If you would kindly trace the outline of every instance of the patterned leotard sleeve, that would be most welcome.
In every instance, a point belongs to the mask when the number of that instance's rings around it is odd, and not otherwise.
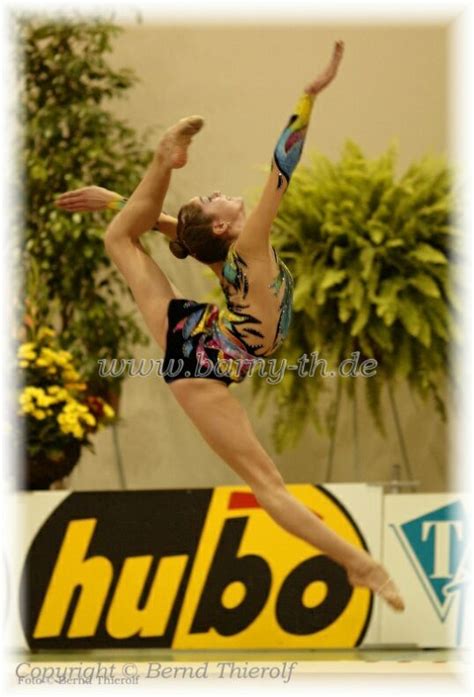
[[[272,164],[272,169],[276,165],[279,171],[278,188],[282,186],[284,177],[288,185],[295,168],[300,159],[304,144],[315,98],[315,95],[304,92],[299,99],[291,116],[285,128],[281,134],[276,145],[273,155]]]

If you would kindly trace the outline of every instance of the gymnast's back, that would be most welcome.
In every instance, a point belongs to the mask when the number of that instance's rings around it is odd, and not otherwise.
[[[270,355],[276,350],[287,335],[291,320],[291,309],[293,289],[293,279],[289,270],[270,243],[265,253],[258,257],[241,248],[237,239],[230,247],[220,275],[220,283],[226,298],[227,310],[222,313],[222,322],[226,330],[241,341],[249,353],[261,357]]]

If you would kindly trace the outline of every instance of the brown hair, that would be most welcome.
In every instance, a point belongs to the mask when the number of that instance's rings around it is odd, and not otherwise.
[[[176,235],[176,240],[171,241],[169,247],[175,257],[182,259],[190,255],[204,263],[212,263],[225,260],[230,242],[219,235],[215,235],[212,229],[212,217],[203,213],[202,209],[195,203],[189,203],[181,207],[178,214],[178,221]]]

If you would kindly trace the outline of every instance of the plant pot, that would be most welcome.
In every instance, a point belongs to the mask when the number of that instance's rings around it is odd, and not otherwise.
[[[74,440],[63,449],[59,458],[53,460],[44,454],[35,457],[27,456],[25,466],[23,486],[24,490],[48,490],[52,483],[69,475],[80,459],[82,445],[79,441]]]

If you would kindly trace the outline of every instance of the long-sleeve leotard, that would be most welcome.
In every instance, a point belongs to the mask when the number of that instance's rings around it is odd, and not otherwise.
[[[282,186],[284,176],[288,185],[293,173],[300,159],[304,144],[315,98],[315,95],[304,92],[298,101],[287,125],[280,136],[274,151],[272,163],[272,170],[276,163],[280,175],[278,179],[278,188]]]
[[[222,271],[221,285],[226,296],[228,309],[227,320],[227,328],[244,343],[249,351],[255,353],[259,351],[261,355],[268,355],[277,349],[288,333],[292,314],[292,299],[294,284],[292,275],[272,246],[274,257],[278,267],[278,274],[268,286],[273,295],[278,295],[282,286],[285,287],[280,297],[279,314],[273,341],[264,348],[265,336],[263,332],[262,321],[250,312],[251,281],[249,280],[251,259],[246,260],[231,246]],[[315,95],[304,92],[299,99],[287,124],[278,140],[273,154],[272,169],[276,166],[278,171],[277,189],[281,188],[285,179],[288,185],[301,156],[314,103]]]

